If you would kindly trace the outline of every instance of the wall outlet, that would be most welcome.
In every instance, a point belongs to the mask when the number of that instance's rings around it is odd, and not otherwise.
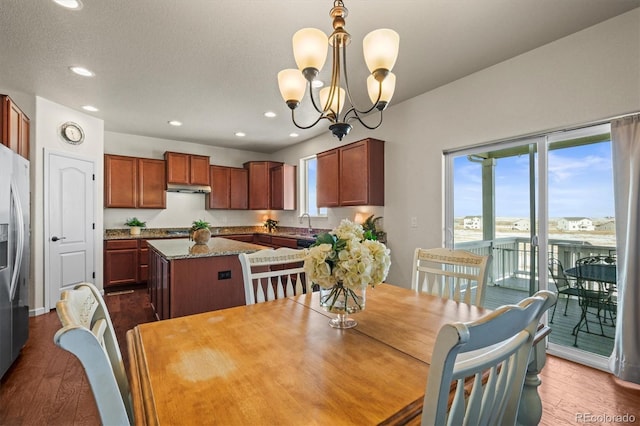
[[[418,224],[417,217],[411,217],[410,220],[410,224],[411,228],[417,228],[418,226]]]
[[[218,274],[218,280],[232,279],[231,278],[231,271],[229,270],[227,271],[219,271]]]

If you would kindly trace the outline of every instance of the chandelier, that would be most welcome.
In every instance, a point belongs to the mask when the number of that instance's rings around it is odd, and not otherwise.
[[[396,77],[391,71],[398,56],[399,36],[395,31],[388,29],[380,29],[370,32],[363,40],[363,48],[366,65],[371,73],[367,79],[367,91],[372,104],[368,109],[361,110],[355,107],[350,91],[346,65],[347,49],[351,37],[344,27],[348,11],[341,0],[335,0],[329,16],[333,19],[333,33],[328,37],[320,30],[312,28],[303,28],[293,35],[293,52],[298,69],[286,69],[278,72],[278,82],[281,95],[292,112],[292,121],[299,129],[309,129],[325,118],[332,124],[328,127],[340,141],[353,127],[348,123],[356,120],[369,129],[376,129],[382,122],[382,112],[387,106],[394,92]],[[312,104],[319,115],[315,121],[307,126],[300,125],[295,118],[295,111],[305,94],[307,86]],[[326,60],[328,44],[331,46],[333,60],[330,85],[321,89],[318,94],[319,102],[313,95],[313,84]],[[373,126],[366,124],[361,118],[375,110],[379,111],[379,122]],[[345,103],[349,104],[345,110]]]

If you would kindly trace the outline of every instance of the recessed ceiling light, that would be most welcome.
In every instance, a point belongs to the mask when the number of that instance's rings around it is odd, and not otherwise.
[[[324,85],[323,81],[319,80],[315,79],[317,80],[313,80],[312,85],[313,88],[319,88],[324,86]]]
[[[275,112],[271,111],[268,111],[264,113],[264,116],[269,118],[273,118],[276,117],[277,114]]]
[[[247,135],[243,132],[237,132],[236,131],[235,136],[239,137],[243,137]]]
[[[68,9],[77,10],[81,9],[83,5],[81,1],[79,0],[53,0],[55,3],[59,5]]]
[[[73,66],[69,67],[69,69],[76,74],[79,75],[87,77],[92,77],[96,75],[91,71],[83,67],[77,66]]]
[[[170,120],[172,121],[168,121],[168,124],[172,125],[170,126],[174,126],[178,127],[183,125],[183,123],[177,120]]]
[[[89,105],[86,105],[82,106],[82,109],[87,110],[85,111],[95,112],[99,111],[99,109],[93,106]]]
[[[300,136],[298,135],[300,134],[293,132],[295,133],[290,133],[289,136],[293,138]]]

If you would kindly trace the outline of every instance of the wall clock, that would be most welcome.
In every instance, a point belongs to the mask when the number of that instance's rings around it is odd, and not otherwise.
[[[81,126],[73,122],[69,122],[63,123],[60,129],[63,140],[68,143],[76,145],[80,144],[84,141],[85,135],[83,130]]]

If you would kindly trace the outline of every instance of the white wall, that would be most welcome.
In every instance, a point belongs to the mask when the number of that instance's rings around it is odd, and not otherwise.
[[[193,221],[197,219],[205,220],[215,226],[262,225],[262,216],[270,213],[266,211],[205,210],[205,194],[167,193],[167,200],[166,209],[132,209],[112,208],[104,209],[104,229],[121,228],[127,228],[124,224],[126,219],[135,216],[146,223],[148,228],[179,227],[190,227]],[[209,156],[211,164],[235,167],[242,167],[243,162],[255,160],[267,160],[271,158],[270,154],[259,153],[178,141],[111,132],[105,132],[105,153],[146,158],[163,159],[165,151],[170,151]]]
[[[48,312],[44,307],[47,301],[45,278],[44,252],[50,237],[44,234],[45,207],[44,202],[44,151],[66,153],[94,161],[96,174],[95,207],[96,230],[95,239],[95,268],[96,276],[95,283],[101,288],[103,279],[103,247],[101,231],[103,220],[102,208],[103,192],[102,180],[103,168],[104,125],[102,120],[55,103],[40,97],[36,97],[35,144],[31,144],[32,208],[32,250],[33,290],[30,295],[30,310],[36,314]],[[79,145],[71,145],[64,142],[60,135],[60,125],[67,121],[73,121],[82,126],[85,132],[85,142]]]
[[[385,190],[384,227],[388,234],[388,245],[392,252],[392,265],[388,281],[406,287],[410,285],[412,253],[415,247],[443,246],[443,150],[474,145],[554,129],[570,127],[640,110],[640,9],[622,15],[389,108],[385,113],[384,123],[378,130],[371,132],[356,124],[345,144],[370,136],[385,140]],[[328,132],[322,136],[275,153],[273,157],[289,163],[340,144]],[[410,217],[417,217],[418,228],[410,228]],[[397,84],[403,84],[400,75]]]

